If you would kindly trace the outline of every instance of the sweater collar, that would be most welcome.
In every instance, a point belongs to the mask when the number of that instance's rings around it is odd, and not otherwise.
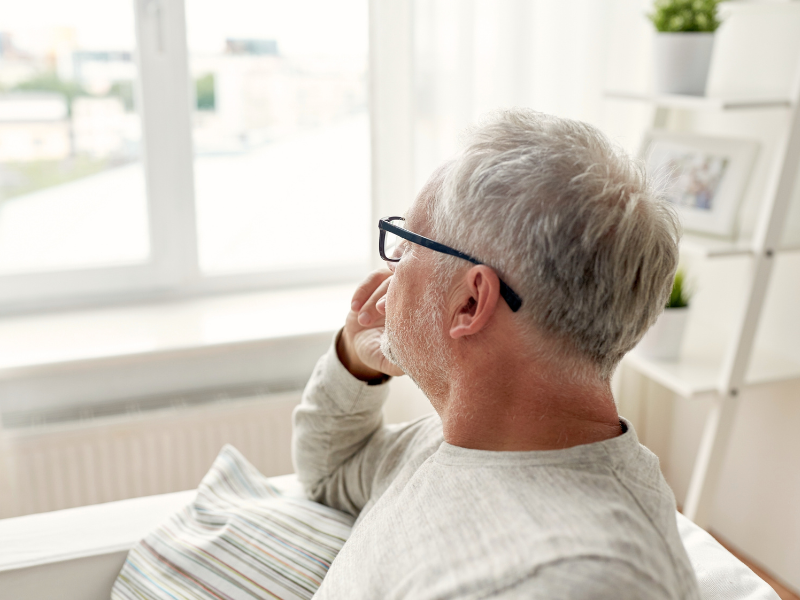
[[[620,418],[623,433],[616,437],[601,441],[558,450],[524,451],[495,451],[464,448],[443,441],[433,458],[437,463],[458,466],[540,466],[560,464],[596,462],[607,462],[616,463],[640,449],[640,445],[634,429],[628,420]]]

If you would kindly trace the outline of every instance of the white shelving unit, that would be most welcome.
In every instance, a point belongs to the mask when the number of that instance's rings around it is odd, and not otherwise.
[[[721,240],[713,238],[706,238],[689,234],[685,234],[681,240],[681,251],[705,258],[721,258],[739,256],[753,256],[754,250],[751,244],[743,243],[736,241]]]
[[[723,365],[721,361],[692,359],[681,361],[661,361],[644,357],[632,353],[625,358],[626,364],[652,380],[686,398],[691,398],[700,394],[717,392]],[[793,380],[800,378],[800,363],[780,355],[763,351],[753,353],[744,381],[744,386],[754,386]]]
[[[699,111],[726,111],[777,110],[785,113],[786,122],[762,197],[757,225],[752,239],[745,241],[723,241],[686,234],[681,244],[681,251],[712,260],[729,257],[747,257],[750,269],[745,302],[734,328],[734,336],[721,360],[682,359],[672,362],[650,359],[631,353],[625,359],[625,365],[683,397],[690,398],[700,394],[713,394],[712,406],[707,418],[684,506],[684,513],[702,527],[707,527],[710,508],[743,387],[800,379],[800,364],[783,356],[768,354],[754,349],[754,341],[777,253],[798,251],[798,248],[780,248],[779,244],[800,162],[800,71],[788,97],[708,97],[677,95],[657,95],[615,91],[606,93],[608,98],[623,101],[646,102],[654,107],[653,128],[666,128],[670,110],[677,109]]]
[[[650,94],[622,91],[607,91],[605,97],[623,100],[629,100],[649,103],[659,107],[680,109],[709,110],[736,110],[759,109],[784,109],[792,107],[792,101],[788,98],[766,97],[716,97],[670,94]]]
[[[686,233],[681,240],[681,252],[694,255],[705,258],[722,258],[740,256],[754,256],[757,251],[751,243],[710,238],[690,234]],[[791,245],[793,246],[780,246],[776,251],[781,254],[800,252],[800,246]]]

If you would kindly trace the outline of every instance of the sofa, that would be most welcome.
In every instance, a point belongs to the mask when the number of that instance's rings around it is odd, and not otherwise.
[[[171,515],[193,501],[197,492],[189,491],[140,498],[0,520],[0,600],[108,600],[113,584],[125,561],[127,553],[137,542]],[[778,600],[778,596],[771,588],[706,532],[680,514],[676,513],[678,528],[700,583],[703,598],[711,600]],[[294,474],[269,479],[286,496],[304,497],[304,493]]]

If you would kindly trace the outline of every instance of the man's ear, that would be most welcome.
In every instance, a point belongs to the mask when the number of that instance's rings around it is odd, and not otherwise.
[[[458,306],[451,322],[449,333],[451,338],[456,339],[464,336],[473,335],[485,327],[494,313],[500,296],[500,283],[497,274],[490,268],[484,265],[476,265],[467,271],[459,291]]]

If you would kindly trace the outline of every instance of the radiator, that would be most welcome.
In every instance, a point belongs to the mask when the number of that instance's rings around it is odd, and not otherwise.
[[[77,418],[65,418],[0,429],[0,518],[10,517],[196,488],[223,444],[231,443],[266,476],[292,473],[290,446],[292,410],[301,397],[299,389],[275,393],[264,393],[250,396],[199,401],[159,401],[128,406],[122,411],[82,411]]]

